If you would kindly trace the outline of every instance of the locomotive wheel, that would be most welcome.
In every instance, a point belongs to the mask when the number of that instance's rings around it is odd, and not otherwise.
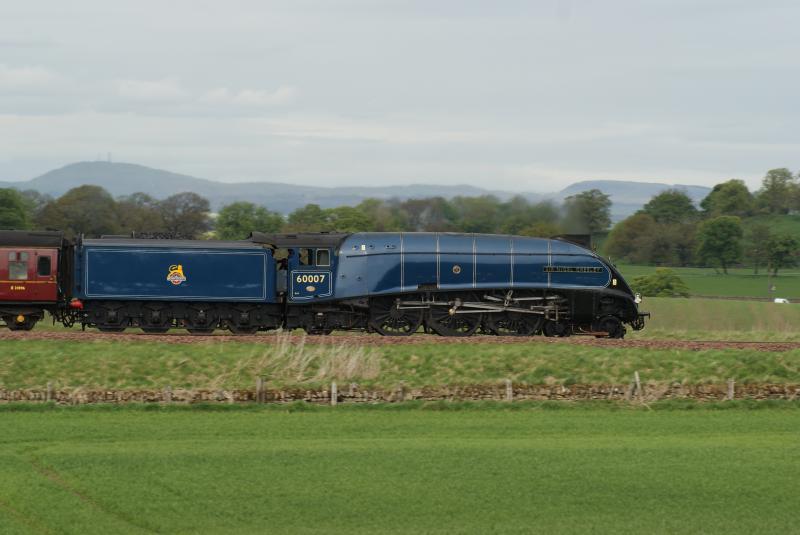
[[[314,336],[326,336],[331,335],[334,329],[333,328],[325,327],[308,326],[304,326],[303,328],[307,335]]]
[[[558,322],[549,320],[544,323],[543,330],[543,334],[548,337],[564,337],[569,336],[569,326],[563,322]]]
[[[605,316],[596,322],[593,327],[595,331],[605,332],[608,333],[607,338],[621,339],[625,336],[626,330],[620,319],[614,316]]]
[[[543,322],[543,318],[537,315],[514,313],[499,313],[497,314],[487,314],[485,324],[489,331],[493,334],[501,336],[531,336],[536,334],[541,330]]]
[[[97,326],[98,330],[105,333],[120,333],[124,331],[126,327],[122,326]]]
[[[168,326],[155,327],[153,326],[144,326],[140,328],[144,333],[149,334],[162,334],[167,332],[171,328]]]
[[[28,315],[24,316],[24,321],[20,322],[17,321],[17,316],[6,316],[3,318],[9,330],[16,331],[29,331],[33,329],[38,320],[37,318]]]
[[[481,318],[482,314],[450,314],[450,309],[443,307],[435,307],[430,309],[427,321],[427,325],[437,334],[442,336],[457,337],[461,337],[470,336],[475,333],[481,324]]]
[[[399,299],[385,298],[374,300],[370,303],[370,316],[369,323],[370,327],[380,334],[386,336],[407,336],[416,332],[422,323],[423,317],[423,309],[399,309],[398,306]]]

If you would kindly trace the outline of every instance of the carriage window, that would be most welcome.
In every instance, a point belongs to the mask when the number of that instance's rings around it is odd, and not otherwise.
[[[9,253],[9,262],[8,266],[9,272],[9,280],[28,280],[28,253],[24,252],[20,253]]]
[[[330,266],[330,251],[327,249],[317,249],[316,254],[316,265],[325,267]]]
[[[312,250],[307,248],[300,248],[299,251],[299,257],[298,255],[300,265],[308,266],[313,265],[313,261]]]
[[[51,273],[51,256],[42,256],[38,258],[37,265],[37,272],[38,276],[49,276]]]

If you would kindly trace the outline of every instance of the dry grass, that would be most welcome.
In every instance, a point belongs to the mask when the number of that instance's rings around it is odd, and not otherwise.
[[[267,347],[232,362],[228,370],[213,379],[210,386],[214,388],[234,382],[236,378],[260,376],[283,383],[297,384],[316,383],[331,381],[371,380],[377,378],[381,371],[381,354],[372,348],[352,345],[344,341],[339,344],[307,344],[307,338],[304,334],[298,343],[297,337],[285,332],[278,332],[276,341]]]

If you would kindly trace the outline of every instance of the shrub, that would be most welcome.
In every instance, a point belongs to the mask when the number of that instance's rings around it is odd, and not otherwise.
[[[674,270],[664,268],[657,268],[654,274],[638,277],[633,280],[633,284],[634,290],[645,296],[656,297],[689,297],[689,291],[687,286]]]

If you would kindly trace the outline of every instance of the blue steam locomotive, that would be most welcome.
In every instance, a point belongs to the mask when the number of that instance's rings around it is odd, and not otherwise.
[[[628,325],[641,330],[646,314],[638,312],[638,300],[616,269],[590,250],[565,240],[496,235],[440,233],[269,234],[253,233],[244,241],[149,240],[116,237],[80,240],[74,244],[63,243],[60,292],[57,301],[42,307],[69,324],[76,322],[113,333],[135,326],[155,334],[180,327],[194,333],[208,333],[220,327],[239,334],[279,328],[302,328],[311,334],[326,334],[336,330],[364,330],[385,335],[408,335],[423,330],[445,336],[468,336],[478,332],[502,335],[531,335],[562,336],[584,334],[622,338]]]

